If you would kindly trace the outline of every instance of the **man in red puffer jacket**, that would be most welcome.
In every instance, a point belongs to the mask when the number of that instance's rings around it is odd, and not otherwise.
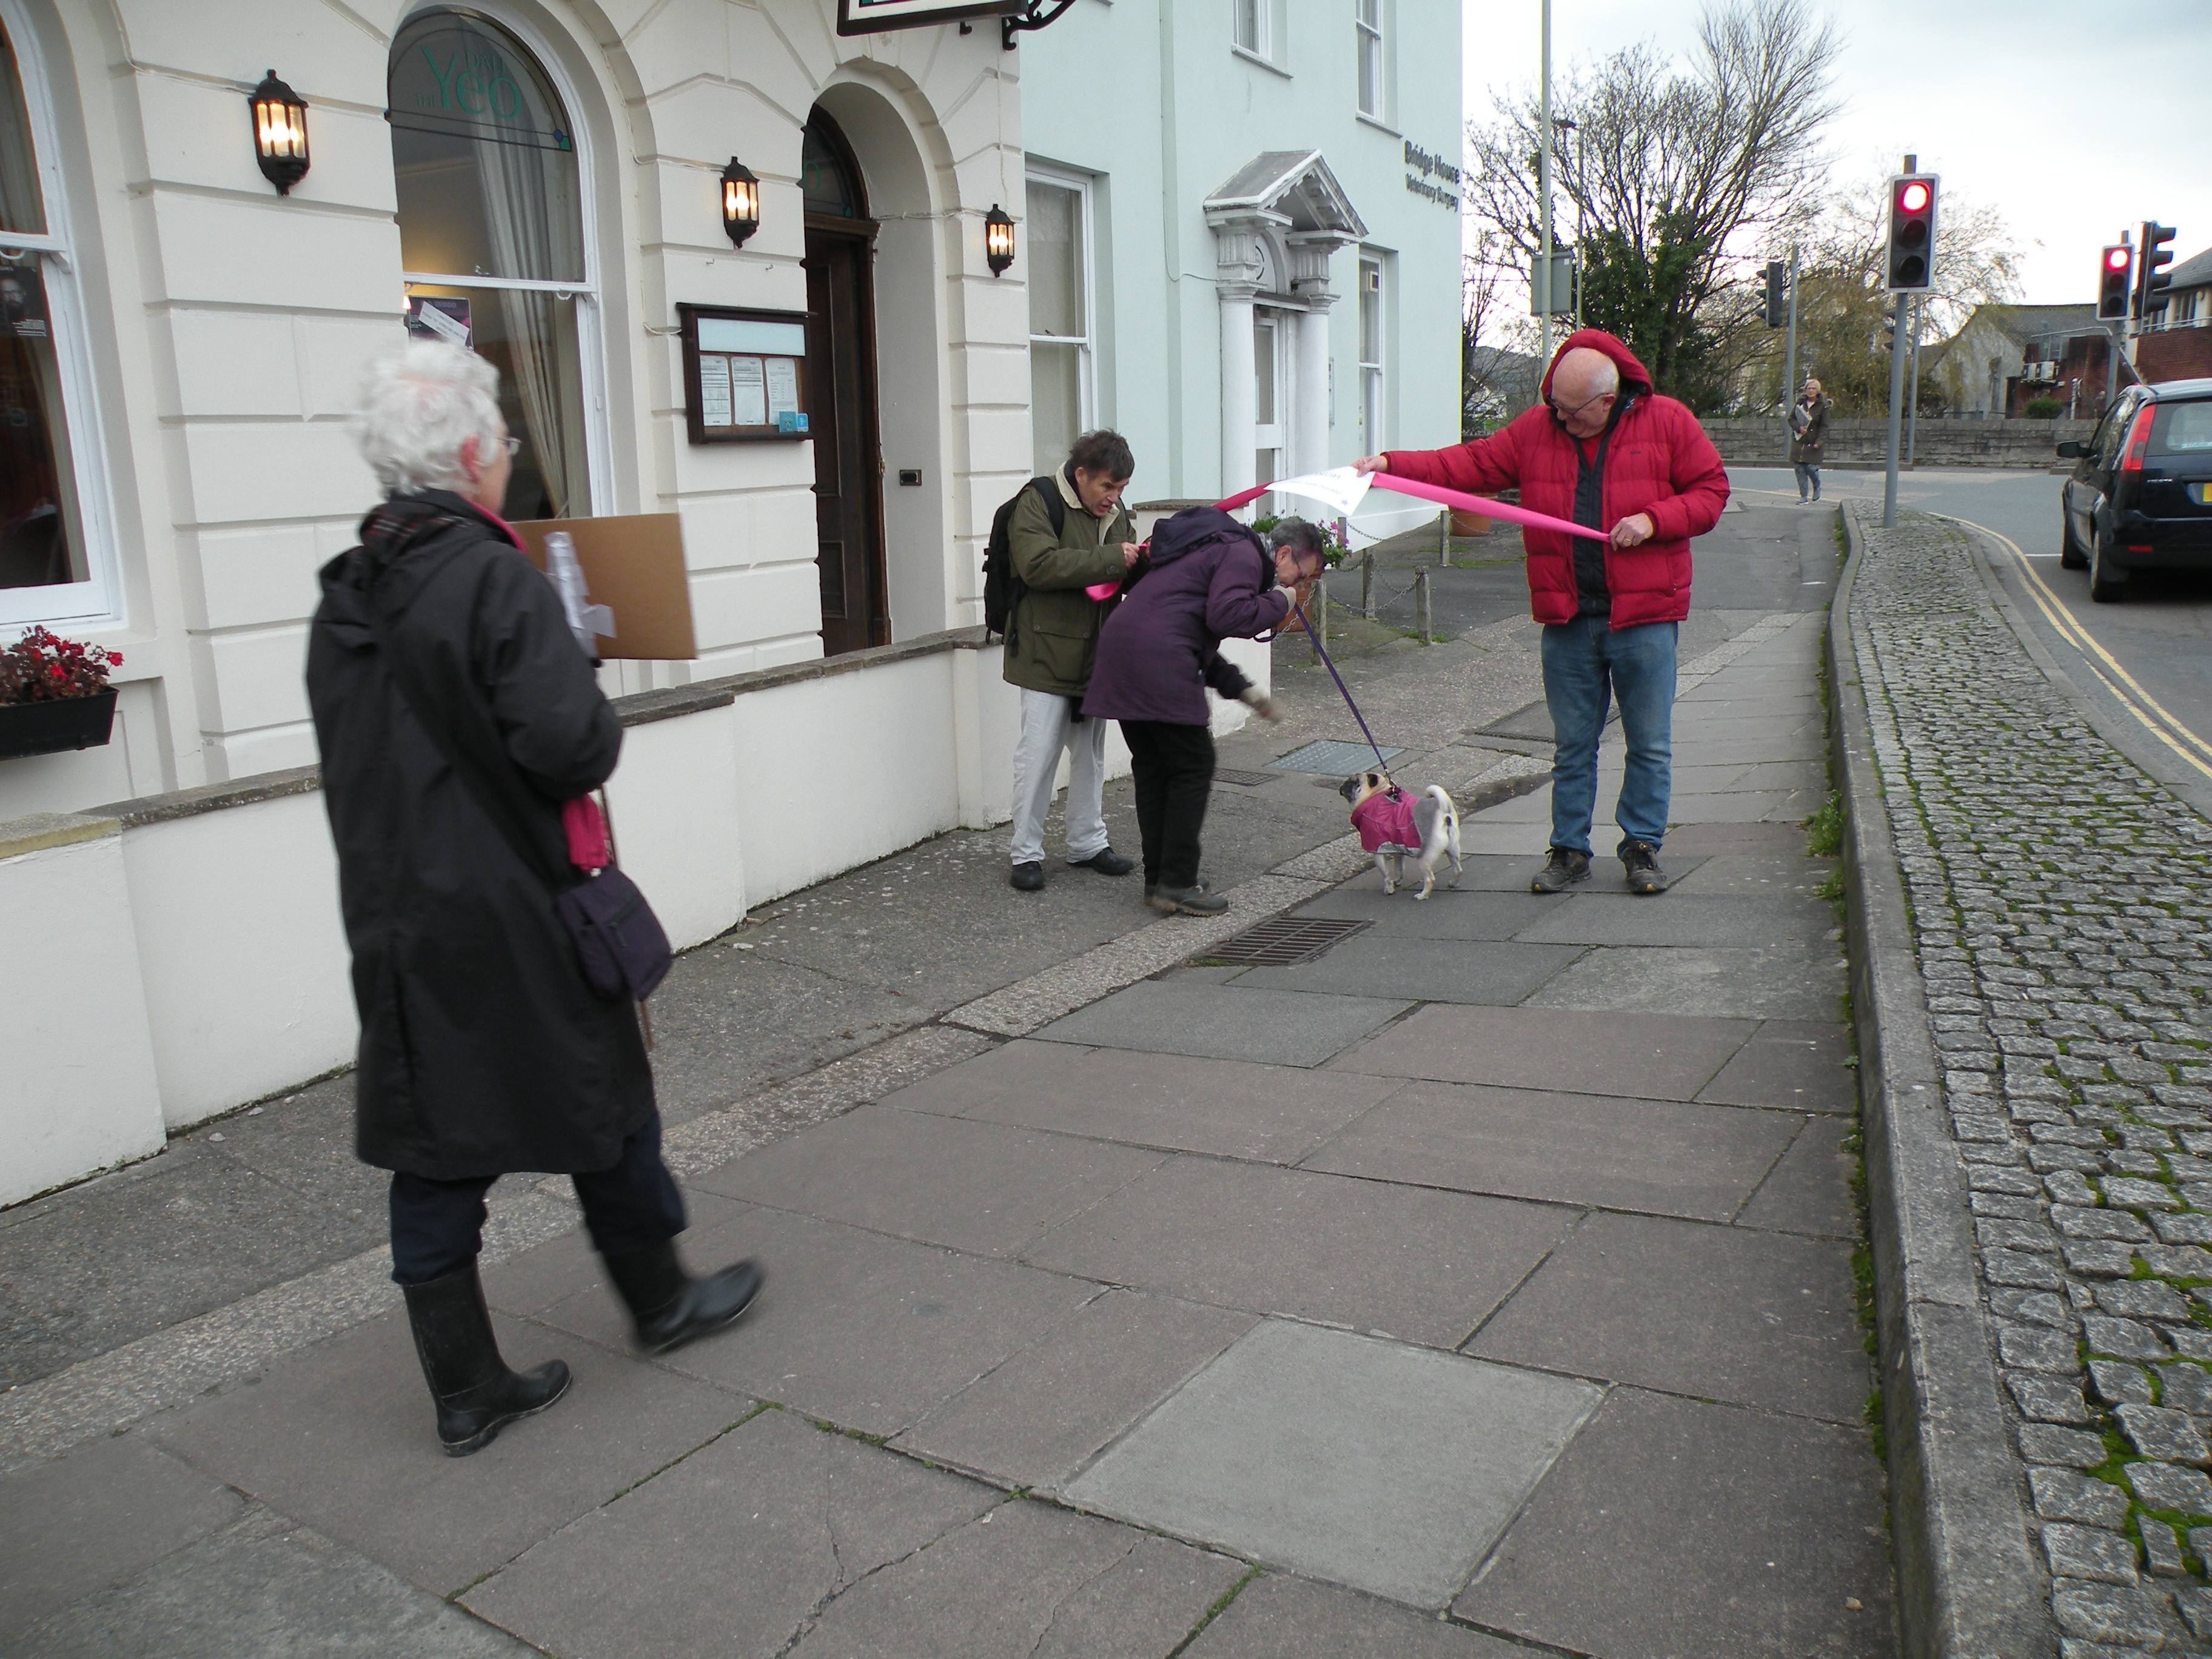
[[[1626,776],[1615,811],[1628,889],[1638,894],[1662,893],[1668,883],[1656,861],[1668,818],[1677,635],[1691,602],[1691,538],[1712,529],[1730,492],[1722,458],[1685,404],[1653,392],[1650,374],[1621,340],[1588,328],[1566,338],[1543,379],[1541,402],[1492,437],[1431,452],[1390,452],[1359,460],[1356,466],[1474,493],[1518,488],[1525,507],[1591,528],[1589,539],[1529,528],[1523,534],[1534,617],[1544,626],[1541,656],[1546,698],[1556,735],[1549,861],[1530,883],[1533,891],[1554,892],[1588,878],[1599,746],[1609,697],[1619,702],[1627,747]]]

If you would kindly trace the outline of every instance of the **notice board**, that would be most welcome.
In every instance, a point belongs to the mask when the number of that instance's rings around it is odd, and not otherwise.
[[[688,437],[692,444],[811,437],[806,397],[806,313],[679,303],[678,307],[686,395]]]
[[[696,651],[679,515],[666,514],[527,521],[514,525],[529,556],[542,571],[545,567],[544,541],[549,533],[565,531],[571,538],[592,601],[612,611],[616,632],[598,641],[602,659],[667,660],[696,659]]]

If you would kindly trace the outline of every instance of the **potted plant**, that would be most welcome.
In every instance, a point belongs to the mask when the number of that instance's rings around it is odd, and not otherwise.
[[[105,744],[110,740],[117,692],[108,683],[110,670],[123,662],[120,653],[61,639],[42,627],[33,627],[0,653],[0,758],[43,754]]]

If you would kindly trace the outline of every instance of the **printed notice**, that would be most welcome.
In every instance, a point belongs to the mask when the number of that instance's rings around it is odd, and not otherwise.
[[[763,386],[763,360],[758,356],[741,356],[727,358],[732,379],[732,413],[730,423],[738,427],[756,427],[769,423]]]
[[[720,355],[703,354],[699,358],[701,395],[700,424],[709,428],[728,428],[733,424],[730,359]]]
[[[767,419],[774,419],[798,410],[797,371],[799,360],[788,357],[773,357],[766,360]]]

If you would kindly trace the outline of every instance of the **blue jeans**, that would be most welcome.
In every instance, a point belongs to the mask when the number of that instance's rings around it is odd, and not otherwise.
[[[1551,846],[1587,853],[1596,793],[1598,751],[1610,700],[1619,702],[1627,748],[1626,774],[1615,814],[1624,838],[1660,847],[1667,823],[1670,792],[1671,712],[1675,693],[1678,622],[1655,623],[1613,630],[1607,617],[1583,616],[1566,623],[1543,627],[1540,659],[1547,704],[1556,734]]]

